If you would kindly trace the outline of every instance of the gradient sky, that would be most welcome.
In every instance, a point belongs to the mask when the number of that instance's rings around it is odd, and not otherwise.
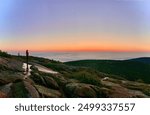
[[[28,49],[34,51],[146,51],[150,52],[150,0],[0,0],[0,49],[7,51],[11,50],[15,51]]]

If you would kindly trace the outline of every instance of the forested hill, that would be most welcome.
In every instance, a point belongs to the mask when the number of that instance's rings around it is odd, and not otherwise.
[[[72,66],[81,67],[86,67],[97,70],[101,72],[107,73],[110,74],[117,75],[126,79],[134,81],[141,80],[147,83],[150,83],[150,64],[148,63],[150,59],[150,58],[136,58],[138,59],[125,60],[121,61],[117,60],[83,60],[67,62],[65,64]]]

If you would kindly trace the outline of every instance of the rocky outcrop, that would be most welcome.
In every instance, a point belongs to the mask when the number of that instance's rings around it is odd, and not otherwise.
[[[12,83],[9,83],[0,87],[0,91],[4,93],[7,97],[10,97],[11,95],[11,89]]]
[[[40,93],[41,97],[52,98],[58,98],[62,97],[62,93],[58,90],[54,90],[49,88],[43,87],[45,86],[36,85],[35,86],[39,93]]]
[[[65,90],[66,94],[70,97],[83,97],[87,98],[90,97],[88,98],[93,97],[97,97],[97,94],[92,87],[95,87],[93,85],[81,83],[69,83],[68,85],[67,83]]]
[[[20,72],[4,71],[2,72],[0,72],[0,85],[4,85],[10,83],[11,83],[17,80],[23,79],[23,74]]]
[[[22,97],[27,98],[31,97],[29,96],[27,91],[24,85],[23,81],[18,81],[14,83],[13,83],[11,87],[11,93],[12,91],[11,97],[18,98],[24,98]]]
[[[38,92],[35,87],[28,82],[26,81],[24,81],[24,85],[26,90],[27,90],[29,97],[34,98],[39,98],[40,96]]]
[[[37,84],[41,85],[46,86],[46,83],[43,77],[43,76],[36,72],[37,73],[31,72],[31,74],[30,78]]]
[[[9,81],[3,79],[2,80],[0,76],[0,86],[2,86],[9,83]]]
[[[0,91],[0,98],[7,98],[8,97],[7,94],[3,93],[5,92]]]
[[[59,87],[56,81],[51,77],[45,76],[44,78],[47,86],[53,89],[59,89]]]
[[[15,72],[23,72],[22,66],[22,62],[12,58],[7,59],[9,58],[1,58],[0,56],[0,63],[1,67],[5,68],[3,69],[11,70]]]

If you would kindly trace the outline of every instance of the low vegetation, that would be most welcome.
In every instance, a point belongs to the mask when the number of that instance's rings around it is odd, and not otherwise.
[[[12,56],[6,52],[0,50],[0,57],[4,57],[9,58]]]
[[[99,86],[101,85],[100,80],[100,78],[95,74],[91,74],[90,72],[86,71],[77,71],[79,72],[74,72],[70,74],[66,74],[66,78],[67,77],[71,79],[75,79],[80,81],[80,82],[94,85]]]
[[[150,65],[145,63],[138,62],[129,60],[122,61],[106,60],[83,60],[79,61],[75,61],[69,62],[64,63],[70,66],[81,67],[85,67],[97,70],[97,71],[105,73],[119,76],[128,80],[136,81],[140,79],[141,80],[147,83],[150,83]]]

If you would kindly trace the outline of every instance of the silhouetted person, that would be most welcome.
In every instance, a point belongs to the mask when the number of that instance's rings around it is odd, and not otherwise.
[[[28,65],[29,53],[27,49],[26,52],[26,62],[27,66],[26,70],[27,74],[29,70]]]

